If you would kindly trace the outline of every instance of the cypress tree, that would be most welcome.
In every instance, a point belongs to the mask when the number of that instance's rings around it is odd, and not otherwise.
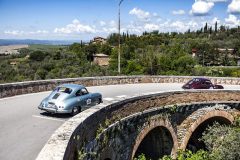
[[[204,33],[207,33],[207,22],[204,28]]]

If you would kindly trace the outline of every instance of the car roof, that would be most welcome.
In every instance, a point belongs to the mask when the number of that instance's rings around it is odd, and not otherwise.
[[[202,80],[205,81],[203,80],[207,81],[205,80],[211,81],[209,79],[203,78],[193,78],[196,79],[200,79],[202,82]]]
[[[77,90],[85,88],[84,86],[75,84],[64,84],[57,86],[60,87],[65,87],[70,88],[74,90]]]

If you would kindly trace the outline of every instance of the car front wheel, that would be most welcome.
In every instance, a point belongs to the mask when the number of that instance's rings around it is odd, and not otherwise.
[[[80,112],[80,107],[78,106],[74,106],[76,107],[73,107],[71,114],[70,112],[71,116],[74,116]]]

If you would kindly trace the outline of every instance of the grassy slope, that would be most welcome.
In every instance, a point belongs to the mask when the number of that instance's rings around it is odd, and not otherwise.
[[[44,51],[42,50],[54,49],[63,48],[67,48],[68,46],[53,45],[29,45],[29,47],[27,49],[35,51],[39,50]]]

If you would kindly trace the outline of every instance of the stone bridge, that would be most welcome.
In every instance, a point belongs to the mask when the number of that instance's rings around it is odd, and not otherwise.
[[[73,159],[116,160],[132,160],[138,154],[143,153],[154,160],[160,158],[164,155],[170,155],[174,157],[178,149],[184,149],[188,148],[194,150],[204,148],[204,143],[198,140],[204,130],[215,121],[221,124],[234,125],[236,120],[240,118],[240,91],[224,90],[192,90],[190,91],[179,91],[147,94],[124,98],[95,106],[86,111],[82,112],[66,122],[54,133],[37,157],[38,160],[44,160],[48,159],[55,160],[59,159],[69,160]]]

